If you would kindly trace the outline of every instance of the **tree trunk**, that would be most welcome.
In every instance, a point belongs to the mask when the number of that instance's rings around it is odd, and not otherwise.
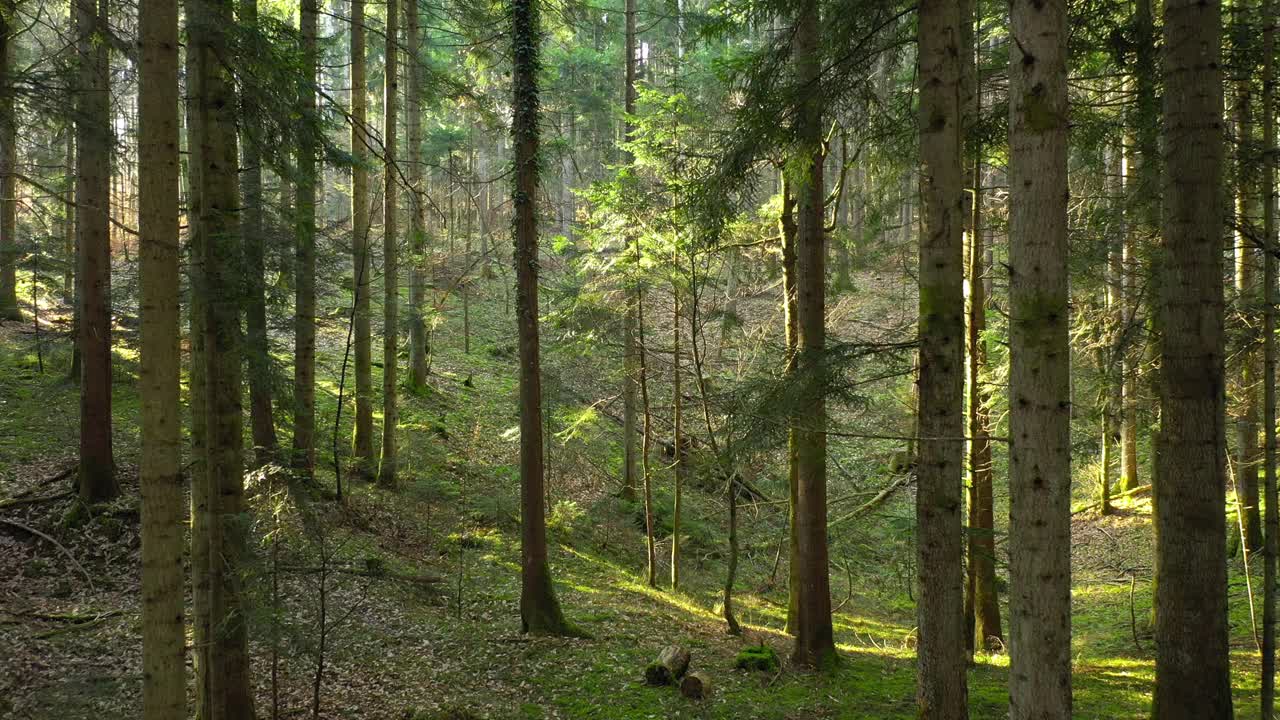
[[[179,262],[178,6],[165,0],[144,0],[138,8],[139,61],[138,134],[141,352],[138,388],[141,402],[141,438],[140,469],[142,556],[143,720],[167,720],[186,717],[184,593],[184,492],[181,462]]]
[[[354,309],[353,322],[356,398],[353,444],[353,474],[364,480],[372,480],[377,464],[374,449],[370,298],[371,292],[370,228],[369,165],[372,160],[367,115],[367,76],[365,0],[352,0],[350,36],[351,71],[351,150],[354,161],[352,168],[352,237]]]
[[[641,396],[643,425],[641,449],[642,482],[646,532],[646,546],[647,554],[646,571],[647,585],[657,588],[656,574],[657,570],[656,565],[655,528],[650,457],[652,430],[652,418],[649,392],[644,327],[644,298],[642,293],[636,299],[637,339],[639,381]],[[639,245],[635,244],[636,251],[639,255]],[[637,268],[641,261],[636,258]]]
[[[231,0],[196,0],[188,6],[188,52],[194,54],[191,92],[198,116],[196,140],[200,165],[198,174],[199,214],[192,220],[200,239],[202,271],[197,291],[202,297],[204,328],[205,455],[204,482],[195,484],[192,491],[208,493],[210,510],[208,568],[210,581],[209,622],[212,632],[211,661],[207,667],[211,720],[253,717],[253,696],[250,688],[246,622],[240,585],[248,549],[247,529],[239,516],[244,512],[240,323],[242,249],[237,216],[239,212],[234,81],[224,61],[230,45],[225,30],[233,24]]]
[[[79,303],[78,340],[82,361],[80,384],[80,439],[79,496],[85,502],[98,502],[114,498],[120,491],[114,473],[112,438],[112,387],[109,206],[110,200],[110,152],[114,140],[111,125],[108,48],[97,38],[106,22],[106,5],[95,0],[75,0],[80,91],[77,95],[77,190],[78,274],[82,282]]]
[[[798,333],[798,320],[796,304],[796,241],[795,196],[791,185],[784,172],[780,178],[780,184],[782,205],[779,224],[782,241],[782,258],[783,280],[782,284],[785,351],[783,372],[790,382],[797,382],[796,375]],[[798,619],[798,605],[801,579],[799,575],[800,563],[796,516],[797,510],[798,476],[798,434],[796,414],[793,410],[787,416],[787,445],[789,498],[788,503],[789,550],[788,561],[788,611],[784,631],[795,636]]]
[[[522,629],[525,633],[563,635],[571,631],[562,614],[555,593],[547,557],[544,497],[543,493],[544,473],[541,375],[540,370],[536,200],[538,195],[539,103],[537,76],[540,65],[541,32],[537,0],[512,0],[513,100],[514,185],[513,189],[517,322],[520,368],[519,396],[520,400],[521,530],[522,579],[521,606]]]
[[[1156,674],[1153,714],[1162,720],[1232,717],[1228,646],[1225,502],[1224,297],[1221,237],[1224,207],[1211,199],[1220,197],[1223,171],[1221,36],[1221,0],[1165,0],[1163,57],[1165,158],[1161,340],[1161,426],[1155,495],[1157,506]]]
[[[1010,326],[1010,548],[1011,720],[1066,720],[1071,717],[1070,536],[1070,411],[1067,256],[1067,167],[1066,0],[1017,0],[1011,5],[1013,48],[1010,53]]]
[[[423,90],[422,67],[422,38],[418,0],[404,0],[406,9],[408,90],[406,98],[407,110],[408,157],[409,169],[411,266],[410,271],[410,378],[413,387],[420,388],[425,385],[427,378],[427,330],[425,322],[425,278],[423,267],[426,244],[425,214],[426,210],[423,184],[422,141],[423,123],[422,106]]]
[[[919,10],[919,97],[918,121],[922,165],[920,179],[922,217],[919,251],[920,434],[916,512],[919,584],[918,623],[917,717],[935,719],[967,718],[966,648],[963,617],[963,524],[962,520],[964,321],[962,232],[966,221],[963,164],[964,121],[962,114],[961,39],[965,32],[959,3],[942,0],[923,0]]]
[[[263,139],[255,121],[256,108],[245,108],[241,114],[243,131],[242,222],[245,256],[244,274],[247,292],[245,312],[248,362],[251,426],[257,464],[263,465],[275,459],[278,442],[274,425],[270,354],[266,314],[265,281],[265,199],[263,194],[262,159],[259,145]],[[253,28],[258,23],[258,0],[241,0],[241,22]]]
[[[636,407],[638,356],[636,337],[636,317],[637,309],[632,291],[628,290],[624,322],[623,449],[624,453],[622,497],[632,501],[636,494]],[[624,9],[625,36],[624,40],[625,68],[624,110],[628,118],[634,113],[636,98],[636,9],[635,0],[625,0]],[[631,140],[634,129],[629,120],[624,124],[624,137]],[[631,163],[634,159],[629,150],[623,149],[623,163]],[[629,247],[637,241],[633,236],[627,236],[623,243]]]
[[[1261,452],[1258,441],[1258,382],[1260,358],[1257,350],[1259,337],[1253,329],[1253,320],[1258,314],[1258,283],[1256,277],[1258,254],[1254,246],[1258,232],[1257,173],[1253,166],[1257,161],[1257,148],[1253,143],[1252,88],[1254,79],[1251,62],[1248,68],[1241,68],[1235,85],[1236,177],[1235,290],[1237,307],[1242,317],[1239,345],[1235,353],[1238,362],[1233,396],[1235,400],[1234,422],[1236,434],[1236,485],[1246,552],[1251,552],[1262,547],[1262,526],[1259,502],[1258,469]],[[1237,2],[1232,5],[1233,26],[1238,24],[1237,37],[1246,37],[1254,31],[1250,26],[1252,18],[1245,16],[1246,3]]]
[[[682,696],[688,699],[700,701],[708,698],[712,691],[712,683],[709,675],[700,671],[687,674],[680,684],[680,691]]]
[[[688,649],[673,644],[663,649],[656,660],[648,665],[645,670],[646,684],[654,686],[665,686],[679,681],[685,674],[689,668],[691,655]]]
[[[1275,98],[1275,39],[1277,8],[1274,0],[1264,0],[1262,17],[1267,20],[1263,41],[1263,148],[1268,151],[1264,158],[1262,181],[1263,193],[1263,321],[1263,410],[1265,523],[1263,625],[1261,706],[1263,720],[1271,720],[1274,716],[1275,681],[1277,536],[1280,530],[1280,495],[1277,491],[1276,462],[1276,352],[1275,343],[1276,261],[1273,253],[1277,250],[1275,149],[1276,145],[1275,116],[1277,110]]]
[[[5,0],[0,5],[0,321],[9,320],[20,321],[22,317],[17,300],[16,273],[18,254],[16,231],[16,179],[15,175],[17,156],[16,92],[14,87],[15,61],[18,29],[14,24],[17,20],[15,13],[16,0]]]
[[[804,168],[797,180],[797,270],[796,274],[798,327],[797,370],[809,391],[804,393],[805,416],[798,421],[797,456],[796,530],[798,542],[800,590],[797,605],[796,641],[792,659],[800,665],[828,668],[837,659],[832,628],[827,537],[826,438],[825,296],[824,189],[822,154],[822,108],[820,104],[819,11],[817,0],[804,0],[798,5],[795,38],[795,80],[805,90],[797,108],[796,133]]]
[[[315,414],[316,292],[315,281],[316,255],[317,141],[305,131],[299,143],[295,197],[295,234],[296,238],[295,291],[294,421],[293,466],[309,478],[315,470]],[[304,116],[313,117],[317,111],[315,92],[310,88],[317,75],[317,0],[300,0],[300,22],[305,86],[300,111]]]
[[[671,557],[671,586],[674,591],[679,588],[681,570],[682,496],[684,483],[687,472],[684,449],[683,424],[682,370],[681,366],[682,358],[680,344],[680,288],[673,282],[672,292],[673,306],[673,324],[672,329],[673,351],[672,379],[673,393],[673,442],[675,450],[674,465],[674,498]],[[679,266],[677,257],[675,266]]]
[[[383,369],[383,424],[382,451],[378,477],[379,484],[390,487],[397,483],[397,443],[396,430],[398,423],[397,397],[399,284],[398,280],[397,171],[397,140],[399,13],[397,0],[387,0],[387,16],[385,56],[384,111],[384,198],[383,214],[384,230],[383,240],[384,288]]]

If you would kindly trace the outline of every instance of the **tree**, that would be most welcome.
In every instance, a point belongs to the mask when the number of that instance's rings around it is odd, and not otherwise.
[[[5,0],[0,6],[0,320],[22,320],[17,298],[16,273],[18,250],[16,231],[16,143],[17,139],[15,74],[14,60],[17,42],[17,30],[15,23],[16,0]]]
[[[963,616],[963,540],[962,525],[964,318],[962,233],[965,223],[965,186],[962,167],[964,131],[961,103],[962,38],[964,31],[959,3],[942,0],[923,0],[919,8],[918,37],[919,126],[921,155],[920,191],[923,214],[919,244],[919,451],[916,511],[920,598],[917,607],[919,634],[918,657],[917,716],[921,718],[967,718],[966,650]]]
[[[111,268],[109,217],[111,180],[110,153],[114,141],[111,123],[108,48],[99,38],[106,24],[106,4],[97,0],[75,0],[79,91],[76,96],[77,136],[77,222],[78,244],[77,274],[80,280],[78,331],[77,343],[81,354],[80,402],[79,495],[85,503],[111,499],[120,492],[114,472],[111,400],[112,379],[110,286]]]
[[[629,290],[624,317],[623,449],[624,453],[622,497],[633,501],[636,491],[636,399],[638,388],[639,351],[636,338],[637,295]],[[635,129],[631,120],[635,112],[637,71],[636,64],[636,0],[624,0],[624,24],[625,28],[624,47],[624,114],[624,137],[631,140]],[[623,148],[623,161],[629,166],[635,160],[630,151]],[[623,239],[628,249],[638,241],[632,234]]]
[[[241,119],[242,128],[243,170],[241,184],[243,203],[241,230],[244,242],[244,272],[247,294],[245,299],[246,351],[248,357],[251,427],[257,463],[263,465],[273,460],[278,448],[273,412],[270,351],[269,346],[265,289],[265,200],[263,192],[262,155],[259,145],[262,141],[255,108],[243,108]],[[258,24],[258,0],[240,0],[241,21],[249,28]]]
[[[1275,67],[1277,8],[1274,0],[1264,0],[1262,17],[1267,20],[1263,40],[1263,96],[1262,100],[1264,161],[1261,182],[1263,202],[1263,384],[1263,434],[1264,438],[1263,473],[1265,506],[1264,579],[1261,710],[1263,720],[1271,720],[1274,716],[1276,633],[1276,581],[1278,537],[1280,533],[1280,495],[1277,488],[1276,445],[1276,354],[1275,339],[1276,265],[1275,252],[1277,248],[1276,203],[1276,141],[1275,118],[1277,109],[1275,97],[1276,74]]]
[[[192,145],[198,145],[198,181],[192,192],[199,193],[199,212],[192,220],[199,241],[200,281],[194,292],[200,295],[203,312],[204,470],[193,484],[192,495],[205,495],[210,518],[203,528],[208,534],[207,577],[211,661],[201,665],[211,718],[253,718],[253,697],[250,686],[246,620],[241,595],[241,575],[248,550],[247,528],[241,517],[244,507],[240,315],[243,248],[239,231],[238,158],[236,132],[234,77],[225,60],[230,48],[227,33],[232,23],[232,0],[194,0],[188,6],[188,52],[193,55],[189,89],[198,118]]]
[[[371,160],[367,113],[366,34],[365,0],[352,0],[350,32],[351,78],[351,150],[353,158],[352,173],[352,238],[354,305],[354,336],[356,407],[353,444],[354,470],[357,476],[367,480],[373,477],[376,466],[374,451],[373,406],[370,312],[371,275],[370,244],[370,207],[368,165]]]
[[[1067,169],[1066,0],[1016,0],[1011,6],[1013,48],[1009,60],[1010,90],[1009,228],[1010,288],[1010,637],[1011,641],[1010,714],[1011,720],[1065,720],[1071,717],[1070,520],[1070,412],[1067,257]]]
[[[1163,106],[1165,171],[1163,189],[1161,318],[1161,417],[1157,481],[1155,485],[1157,546],[1155,718],[1231,718],[1232,708],[1227,631],[1225,520],[1224,293],[1221,245],[1223,206],[1206,198],[1218,198],[1223,176],[1223,83],[1221,67],[1221,3],[1217,0],[1164,0]]]
[[[308,476],[315,470],[315,396],[316,310],[315,306],[317,149],[316,140],[309,132],[303,132],[297,153],[297,181],[295,195],[295,235],[296,239],[295,284],[294,429],[293,446],[293,466]],[[312,89],[317,73],[317,0],[301,0],[300,15],[304,81],[300,109],[304,116],[311,117],[316,114],[316,96]]]
[[[410,213],[410,234],[412,257],[410,272],[410,376],[413,387],[421,387],[427,382],[427,331],[424,314],[425,296],[425,279],[423,269],[423,257],[426,247],[425,203],[422,154],[423,102],[422,37],[419,16],[418,0],[405,0],[406,13],[408,90],[407,94],[409,190],[411,196]]]
[[[541,32],[537,0],[511,0],[513,66],[512,77],[513,104],[512,137],[514,148],[514,180],[513,189],[516,302],[519,362],[522,593],[520,605],[523,632],[535,634],[565,635],[571,632],[557,601],[547,557],[544,493],[544,454],[538,311],[538,234],[536,209],[539,181],[539,81]]]
[[[796,121],[795,128],[797,151],[790,170],[795,173],[797,198],[796,275],[798,332],[797,371],[812,390],[805,396],[808,412],[798,421],[797,458],[796,531],[798,539],[799,585],[794,662],[813,667],[826,667],[837,660],[832,629],[827,532],[825,367],[825,292],[824,189],[822,153],[822,107],[820,103],[819,12],[817,0],[802,0],[797,8],[795,37]]]
[[[384,280],[383,425],[382,451],[378,477],[379,484],[394,487],[397,476],[396,428],[398,423],[397,397],[398,341],[398,306],[399,300],[398,267],[397,196],[398,180],[396,123],[398,118],[398,77],[399,13],[397,0],[387,0],[384,100],[384,141],[383,270]]]
[[[167,0],[146,0],[139,6],[139,70],[138,127],[141,317],[139,389],[142,421],[140,467],[142,548],[143,720],[168,720],[186,717],[183,537],[184,499],[180,410],[179,288],[178,5]]]

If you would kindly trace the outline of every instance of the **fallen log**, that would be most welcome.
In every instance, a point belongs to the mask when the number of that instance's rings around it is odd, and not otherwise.
[[[680,680],[688,670],[691,656],[689,650],[675,645],[669,645],[662,650],[657,659],[646,667],[644,673],[647,684],[657,686],[669,685]]]
[[[709,676],[702,672],[693,672],[685,676],[680,685],[680,693],[686,698],[691,700],[700,701],[709,697],[712,691],[712,684]]]

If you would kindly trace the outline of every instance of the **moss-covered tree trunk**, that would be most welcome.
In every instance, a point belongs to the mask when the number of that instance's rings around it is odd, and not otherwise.
[[[142,0],[138,17],[139,51],[138,142],[139,191],[140,365],[138,388],[141,402],[141,447],[139,475],[141,497],[142,573],[143,720],[168,720],[187,717],[184,605],[184,498],[180,404],[179,252],[178,5],[167,0]]]
[[[0,5],[0,320],[22,320],[17,298],[16,275],[18,248],[16,234],[16,150],[17,128],[15,112],[16,106],[16,95],[14,83],[18,22],[15,0],[4,0]]]
[[[520,606],[523,632],[538,634],[566,634],[571,630],[562,615],[555,593],[547,556],[544,495],[544,457],[538,315],[538,234],[536,209],[539,181],[539,105],[538,82],[541,35],[537,0],[515,0],[511,1],[513,66],[513,110],[514,178],[513,191],[517,329],[520,366],[520,428],[522,593]]]
[[[1011,667],[1009,687],[1011,720],[1067,720],[1071,717],[1070,410],[1067,254],[1067,23],[1065,0],[1016,0],[1011,4],[1012,40],[1009,64],[1010,86],[1009,234],[1010,282],[1010,613]]]
[[[964,633],[962,484],[964,447],[963,394],[964,362],[963,232],[966,221],[965,185],[963,172],[964,122],[962,115],[962,38],[965,33],[959,3],[947,0],[923,0],[919,8],[918,67],[922,221],[919,242],[919,452],[916,508],[919,596],[917,607],[918,629],[917,718],[938,720],[967,718],[966,645]]]
[[[1232,717],[1228,638],[1225,503],[1226,476],[1223,264],[1220,240],[1223,226],[1222,186],[1224,149],[1221,50],[1222,13],[1220,0],[1164,0],[1164,84],[1163,283],[1161,289],[1161,413],[1159,466],[1155,491],[1157,506],[1156,677],[1153,714],[1162,720]]]

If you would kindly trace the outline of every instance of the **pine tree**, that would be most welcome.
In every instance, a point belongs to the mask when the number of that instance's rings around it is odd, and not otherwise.
[[[354,306],[354,340],[356,403],[353,445],[354,474],[366,480],[373,479],[376,466],[374,447],[370,301],[372,272],[370,253],[370,205],[368,165],[371,159],[367,112],[366,39],[365,0],[352,0],[350,32],[351,78],[351,151],[353,156],[351,195]]]
[[[385,59],[383,148],[384,152],[383,227],[384,324],[383,331],[383,423],[382,450],[377,482],[385,486],[395,486],[397,479],[397,456],[398,394],[397,381],[398,359],[398,315],[399,295],[398,272],[398,177],[397,154],[398,84],[399,9],[397,0],[387,0],[387,14]]]

